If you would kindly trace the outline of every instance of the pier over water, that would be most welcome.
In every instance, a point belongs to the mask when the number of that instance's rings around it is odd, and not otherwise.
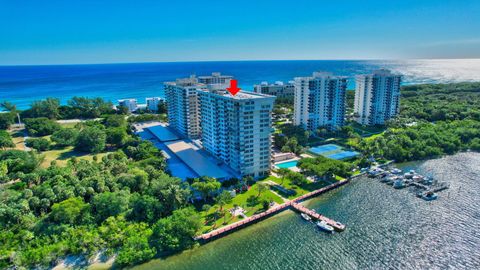
[[[319,189],[303,195],[290,201],[284,203],[273,207],[264,212],[252,216],[245,219],[220,228],[204,234],[196,236],[194,239],[201,242],[208,242],[224,236],[239,229],[250,225],[288,209],[292,209],[298,212],[301,212],[306,214],[317,220],[325,221],[329,225],[333,227],[337,231],[342,231],[345,229],[345,225],[322,215],[300,204],[305,200],[319,195],[347,184],[351,180],[345,179],[334,183]]]

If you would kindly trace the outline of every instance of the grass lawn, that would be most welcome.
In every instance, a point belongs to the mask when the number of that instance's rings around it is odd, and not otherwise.
[[[80,159],[83,159],[91,161],[96,154],[99,160],[104,156],[108,154],[108,152],[95,154],[89,154],[81,152],[74,150],[74,146],[70,146],[60,149],[54,149],[42,152],[41,154],[44,155],[44,159],[40,167],[46,168],[50,165],[51,161],[55,160],[57,161],[57,165],[61,166],[65,166],[68,160],[72,157],[76,157]]]
[[[58,123],[64,128],[73,128],[79,123],[75,122],[71,122],[73,123]]]
[[[293,199],[300,196],[315,190],[319,189],[328,185],[330,183],[328,183],[324,181],[313,182],[309,182],[301,187],[293,184],[291,182],[287,177],[284,178],[282,184],[282,179],[274,176],[270,176],[265,180],[270,180],[282,186],[287,189],[290,189],[296,191],[296,194],[294,195],[287,196],[288,199]]]
[[[20,130],[12,130],[11,133],[12,139],[15,145],[15,148],[13,149],[20,150],[25,150],[24,137],[24,129]]]
[[[200,213],[204,222],[204,226],[202,230],[203,233],[207,232],[213,229],[219,228],[225,225],[231,224],[238,221],[242,219],[241,217],[233,217],[228,210],[234,207],[234,205],[237,205],[245,210],[245,215],[249,217],[259,212],[263,211],[262,201],[265,200],[269,201],[273,201],[279,204],[284,203],[283,199],[278,196],[269,190],[265,191],[259,196],[255,205],[249,205],[246,200],[252,195],[256,197],[258,195],[258,191],[255,188],[254,184],[249,190],[244,193],[237,194],[233,199],[231,203],[224,206],[223,208],[226,216],[219,215],[217,220],[214,221],[215,208],[219,206],[214,205],[208,212],[202,211]],[[223,223],[226,219],[226,224]]]

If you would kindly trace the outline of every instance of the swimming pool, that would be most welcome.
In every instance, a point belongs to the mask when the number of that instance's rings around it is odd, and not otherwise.
[[[280,163],[275,164],[276,167],[281,168],[287,168],[294,167],[296,166],[298,162],[297,160],[292,160],[294,161],[291,161]]]

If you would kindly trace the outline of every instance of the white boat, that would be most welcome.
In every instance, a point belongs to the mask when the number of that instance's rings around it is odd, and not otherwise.
[[[407,179],[412,179],[413,177],[416,173],[414,170],[410,170],[410,171],[404,174],[404,178]]]
[[[316,224],[321,230],[332,233],[334,232],[334,228],[326,223],[325,221],[318,221]]]
[[[305,220],[307,221],[311,221],[311,217],[308,215],[304,213],[301,213],[301,217]]]
[[[423,181],[424,177],[422,175],[416,174],[414,176],[413,174],[412,180],[416,182],[418,182]]]
[[[402,172],[402,170],[397,168],[395,168],[391,170],[391,173],[394,174],[401,174]]]

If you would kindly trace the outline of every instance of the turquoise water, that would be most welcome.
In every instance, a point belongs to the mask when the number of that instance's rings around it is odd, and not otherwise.
[[[347,228],[344,232],[331,235],[319,231],[313,223],[306,222],[296,213],[288,211],[246,228],[218,240],[174,256],[149,262],[133,269],[174,270],[261,269],[271,270],[276,269],[427,269],[480,269],[480,165],[480,153],[463,153],[453,156],[424,162],[404,164],[403,169],[415,169],[422,173],[431,175],[440,181],[448,181],[451,185],[450,189],[439,193],[439,197],[436,201],[426,202],[416,197],[414,189],[407,188],[399,190],[371,178],[358,178],[347,185],[307,202],[306,205],[320,213],[346,224]]]
[[[465,81],[480,81],[480,59],[463,59],[461,60],[415,60],[393,61],[331,60],[297,61],[239,61],[205,62],[147,63],[125,64],[36,66],[0,66],[0,101],[6,100],[15,103],[19,109],[26,109],[35,100],[51,97],[57,97],[64,103],[73,96],[100,97],[114,102],[122,98],[138,98],[140,103],[145,102],[145,97],[158,96],[163,97],[163,82],[173,80],[193,74],[203,75],[218,71],[227,74],[235,76],[241,88],[247,90],[252,90],[252,86],[263,81],[289,81],[295,77],[311,75],[313,71],[327,71],[335,74],[349,77],[349,89],[353,89],[354,83],[352,77],[356,74],[368,73],[379,68],[387,68],[404,75],[404,83],[408,84],[417,83],[439,83]]]
[[[297,165],[298,161],[296,159],[295,161],[291,161],[282,163],[279,163],[275,164],[276,167],[281,168],[286,168],[295,167]]]

